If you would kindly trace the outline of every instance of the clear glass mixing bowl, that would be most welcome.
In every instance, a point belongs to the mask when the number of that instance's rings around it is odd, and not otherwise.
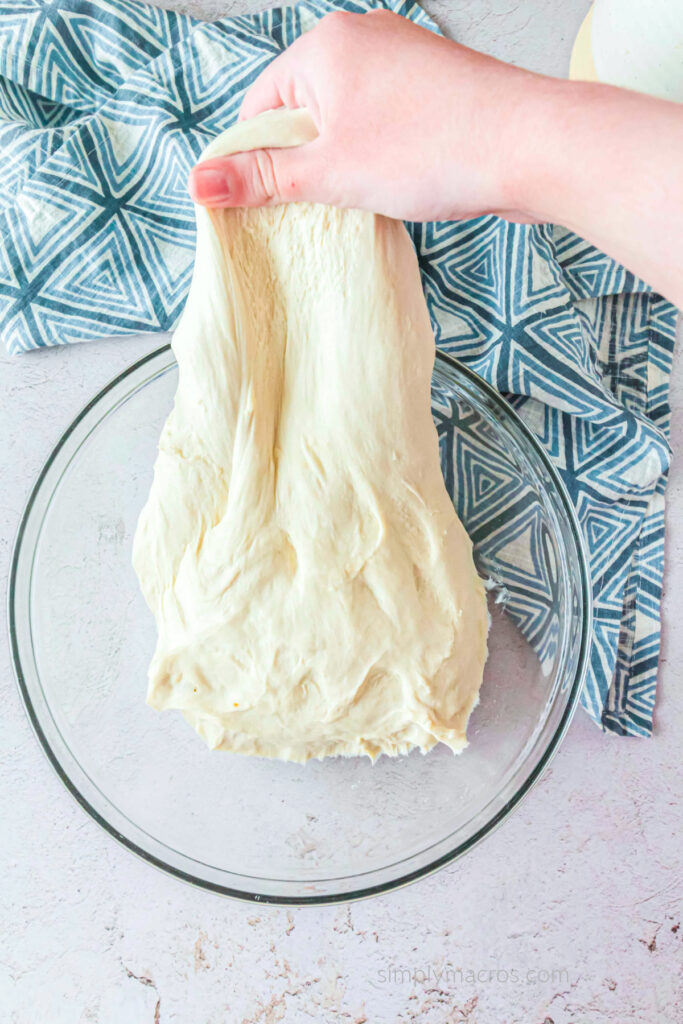
[[[154,646],[155,628],[131,567],[131,546],[137,518],[149,490],[159,433],[173,402],[178,369],[168,345],[121,374],[84,409],[53,451],[30,496],[15,545],[9,592],[9,625],[17,678],[33,727],[53,766],[76,799],[115,838],[156,866],[205,888],[246,899],[277,903],[321,903],[358,898],[391,889],[432,871],[468,851],[508,814],[543,771],[568,724],[582,684],[590,626],[587,568],[577,524],[564,489],[542,449],[507,403],[473,373],[444,355],[437,357],[433,380],[433,409],[439,432],[445,481],[474,543],[479,571],[492,581],[490,651],[480,702],[470,720],[468,749],[458,757],[444,747],[395,759],[335,758],[302,766],[209,751],[177,712],[155,712],[145,705],[146,669]]]

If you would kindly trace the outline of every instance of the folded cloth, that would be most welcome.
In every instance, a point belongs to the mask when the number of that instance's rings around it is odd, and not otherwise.
[[[0,7],[0,163],[4,188],[0,200],[0,331],[11,353],[94,338],[173,329],[185,300],[193,264],[195,225],[185,179],[207,141],[235,121],[244,91],[268,62],[331,8],[362,11],[385,6],[437,32],[421,8],[408,0],[325,0],[209,24],[129,0],[7,1]],[[647,735],[651,732],[659,643],[664,544],[664,493],[669,462],[667,397],[675,329],[675,309],[623,268],[563,228],[509,224],[492,216],[465,222],[410,225],[438,345],[473,368],[507,396],[537,436],[564,479],[585,534],[593,585],[594,633],[583,704],[593,719],[611,732]]]

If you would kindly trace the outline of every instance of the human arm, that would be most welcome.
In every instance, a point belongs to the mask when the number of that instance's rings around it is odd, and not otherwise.
[[[571,83],[532,74],[472,51],[387,12],[329,15],[275,60],[247,92],[240,116],[249,117],[277,106],[309,108],[320,136],[301,148],[259,151],[206,161],[191,174],[191,191],[196,201],[212,206],[253,205],[303,200],[363,208],[410,220],[455,219],[493,212],[513,220],[559,222],[589,239],[683,307],[683,107],[602,85]]]

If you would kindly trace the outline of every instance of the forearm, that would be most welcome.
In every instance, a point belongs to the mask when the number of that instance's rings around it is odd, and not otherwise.
[[[521,210],[534,219],[561,223],[600,247],[683,309],[683,106],[606,86],[546,81],[536,93],[525,115],[533,132],[526,147],[528,156],[520,162],[516,189]]]

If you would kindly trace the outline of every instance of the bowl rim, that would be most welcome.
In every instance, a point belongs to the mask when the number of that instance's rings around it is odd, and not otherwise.
[[[303,907],[350,903],[394,891],[434,873],[463,856],[499,827],[512,811],[528,794],[550,763],[567,731],[578,704],[587,669],[592,627],[592,598],[588,561],[583,534],[565,485],[541,444],[510,403],[481,376],[461,361],[437,348],[434,361],[454,368],[478,388],[513,421],[531,446],[552,480],[565,513],[577,549],[582,603],[582,627],[575,673],[561,717],[537,763],[512,796],[495,814],[470,837],[424,865],[388,881],[360,887],[348,892],[297,896],[256,893],[204,879],[168,863],[120,832],[87,799],[65,769],[46,736],[31,698],[22,665],[17,627],[16,595],[22,545],[32,511],[41,492],[43,483],[63,447],[82,422],[110,391],[148,363],[172,350],[172,344],[166,343],[146,354],[121,371],[93,396],[64,430],[45,461],[32,487],[22,513],[12,549],[7,595],[7,624],[13,670],[24,709],[32,729],[45,756],[70,795],[102,829],[144,862],[192,886],[250,904]]]

